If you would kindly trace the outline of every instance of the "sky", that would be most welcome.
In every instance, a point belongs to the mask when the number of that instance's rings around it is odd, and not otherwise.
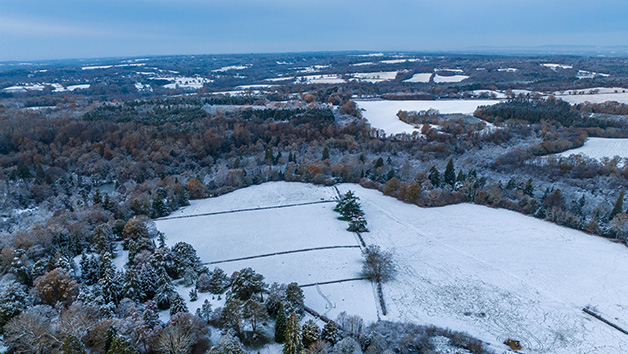
[[[480,47],[530,47],[547,45],[628,46],[628,0],[618,0],[338,0],[83,0],[0,0],[0,61],[9,61],[184,54],[264,53],[283,52],[364,50],[371,51],[459,51]]]

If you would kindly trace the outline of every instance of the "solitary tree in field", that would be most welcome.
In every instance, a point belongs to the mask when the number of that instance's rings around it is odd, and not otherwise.
[[[392,255],[390,252],[381,250],[380,246],[374,245],[369,245],[363,253],[365,258],[362,271],[362,274],[366,277],[371,280],[385,282],[392,279],[396,272],[396,268],[393,262]]]

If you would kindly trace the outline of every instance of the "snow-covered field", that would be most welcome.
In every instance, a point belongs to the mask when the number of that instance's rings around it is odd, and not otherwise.
[[[461,75],[445,76],[436,74],[433,79],[435,83],[451,83],[460,82],[469,77],[470,76],[465,75]]]
[[[206,78],[198,77],[186,77],[180,76],[182,77],[155,77],[150,79],[155,79],[171,81],[171,83],[163,86],[164,88],[173,89],[197,89],[202,88],[205,83],[210,83],[214,81]]]
[[[410,79],[404,80],[404,82],[415,83],[428,83],[432,75],[432,73],[415,73]]]
[[[566,156],[582,154],[595,159],[610,158],[617,156],[623,159],[628,158],[628,139],[598,138],[592,137],[587,139],[582,147],[565,151],[557,155]]]
[[[341,192],[352,190],[359,196],[371,231],[363,234],[366,244],[375,244],[392,251],[399,270],[396,279],[382,286],[389,315],[382,316],[372,286],[368,281],[351,281],[304,288],[307,305],[333,318],[342,311],[362,316],[369,322],[378,318],[437,325],[467,332],[489,343],[495,348],[507,348],[500,343],[507,338],[520,339],[526,353],[623,353],[628,351],[628,336],[581,311],[587,306],[617,325],[628,328],[628,283],[624,280],[628,269],[628,247],[510,211],[467,204],[425,209],[414,206],[352,184],[338,185]],[[335,203],[317,204],[179,219],[157,220],[157,228],[166,233],[168,245],[183,240],[195,246],[204,262],[239,256],[261,255],[270,251],[287,251],[309,246],[357,245],[355,238],[332,210]],[[230,272],[249,265],[266,276],[267,281],[323,282],[356,276],[360,268],[359,248],[343,248],[295,253],[215,264]],[[294,183],[274,182],[247,188],[215,198],[195,201],[176,215],[185,215],[257,207],[264,207],[326,200],[334,196],[333,188]]]
[[[324,75],[313,75],[297,76],[294,83],[317,84],[338,84],[347,82],[337,74],[328,74]]]
[[[365,241],[393,251],[399,267],[399,274],[393,282],[384,285],[384,292],[391,318],[422,323],[430,323],[465,331],[497,345],[506,338],[520,339],[527,353],[619,353],[628,351],[628,337],[607,325],[582,312],[584,306],[594,307],[601,315],[622,326],[628,325],[628,284],[623,279],[628,269],[628,248],[599,238],[509,211],[465,204],[425,209],[397,201],[373,190],[367,190],[355,185],[340,185],[341,192],[351,189],[360,197],[371,232],[363,234]]]
[[[397,114],[400,110],[407,111],[421,111],[431,109],[437,109],[443,114],[450,114],[454,113],[469,114],[473,113],[479,105],[490,105],[498,103],[498,100],[437,100],[433,101],[427,100],[410,100],[404,101],[374,100],[372,101],[356,101],[359,108],[364,109],[363,116],[368,120],[372,127],[384,130],[387,134],[391,135],[405,133],[411,134],[420,131],[411,125],[399,120]]]
[[[351,75],[360,81],[364,81],[372,83],[376,83],[386,81],[394,80],[397,74],[397,71],[390,71],[386,72],[375,72],[355,73]]]

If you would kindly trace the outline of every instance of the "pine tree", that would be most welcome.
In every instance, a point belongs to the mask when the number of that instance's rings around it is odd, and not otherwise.
[[[114,326],[110,326],[107,330],[103,350],[104,353],[108,353],[109,350],[114,340],[118,335],[117,329]]]
[[[195,287],[194,287],[190,290],[189,295],[190,301],[193,302],[197,300],[198,300],[198,293]]]
[[[177,293],[175,291],[175,295],[172,299],[170,307],[170,315],[173,316],[178,313],[184,313],[188,312],[188,309],[183,298]]]
[[[623,205],[624,191],[621,191],[621,192],[614,206],[614,207],[609,215],[608,220],[612,220],[617,214],[622,213],[623,209]]]
[[[523,193],[531,197],[533,197],[534,187],[532,183],[533,183],[533,181],[531,177],[530,179],[528,179],[523,189]]]
[[[124,297],[128,298],[135,301],[138,301],[145,298],[145,296],[142,292],[141,287],[142,289],[141,280],[139,279],[139,275],[135,269],[132,268],[125,272],[124,277],[124,283],[123,287],[124,293]]]
[[[303,345],[306,350],[310,345],[315,342],[320,338],[320,330],[314,321],[311,319],[304,323],[302,330],[302,337]]]
[[[84,345],[77,337],[72,334],[69,334],[64,341],[62,345],[60,350],[61,354],[88,354]]]
[[[198,317],[202,319],[205,323],[209,323],[211,319],[212,309],[210,302],[206,299],[201,307],[197,309],[196,313]]]
[[[266,288],[266,284],[263,282],[264,278],[262,274],[257,274],[252,268],[248,267],[239,271],[231,283],[231,292],[240,299],[244,301],[248,300],[252,295],[262,292]]]
[[[276,318],[275,325],[275,342],[279,343],[283,343],[285,339],[286,331],[286,323],[287,319],[283,303],[280,303]]]
[[[454,162],[453,164],[453,159],[450,159],[446,167],[444,174],[444,180],[445,184],[448,184],[452,186],[454,185],[456,177],[455,173]]]
[[[105,354],[137,354],[137,351],[133,347],[131,343],[126,339],[120,336],[116,336],[112,341],[109,350]]]
[[[151,299],[155,296],[157,288],[157,284],[159,280],[159,277],[153,266],[149,263],[143,265],[140,271],[139,278],[140,293],[143,297],[143,300]]]
[[[285,337],[284,345],[282,350],[283,354],[299,354],[303,351],[303,347],[301,329],[299,323],[299,318],[296,313],[292,312],[289,317],[286,324]]]
[[[98,204],[102,203],[102,199],[100,191],[97,188],[93,197],[93,202],[94,204]]]
[[[156,291],[155,300],[159,309],[164,310],[170,308],[172,300],[174,296],[175,292],[171,282],[173,281],[168,275],[166,271],[162,267],[159,277],[158,284],[157,282],[158,287]]]
[[[0,290],[0,333],[2,328],[9,320],[18,315],[25,309],[26,299],[26,293],[22,284],[12,280],[2,282]]]
[[[146,326],[152,329],[159,324],[159,311],[155,302],[149,300],[146,302],[142,316],[143,321]]]
[[[441,180],[439,171],[437,170],[435,166],[432,166],[428,172],[428,178],[430,182],[433,186],[437,188],[441,186]]]
[[[285,294],[285,299],[287,307],[286,312],[294,312],[301,317],[303,316],[305,311],[304,299],[305,299],[303,291],[296,282],[292,282],[287,286]]]
[[[242,314],[244,319],[248,320],[251,325],[253,332],[257,332],[258,327],[259,323],[264,322],[268,317],[266,309],[263,303],[260,302],[253,299],[249,299],[244,303],[243,308]]]
[[[330,158],[329,151],[328,147],[326,146],[325,146],[322,153],[322,160],[325,161],[323,160],[328,160]]]
[[[332,344],[333,345],[338,342],[339,338],[340,338],[339,333],[337,326],[334,321],[329,321],[325,326],[322,331],[321,338],[322,339]]]

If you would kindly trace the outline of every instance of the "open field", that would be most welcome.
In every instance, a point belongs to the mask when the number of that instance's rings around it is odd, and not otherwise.
[[[308,306],[333,318],[343,311],[362,316],[367,322],[379,319],[407,321],[440,326],[468,332],[499,349],[506,338],[521,339],[526,353],[619,353],[628,351],[628,336],[582,311],[586,306],[623,328],[628,327],[628,285],[624,280],[628,267],[628,250],[625,246],[510,211],[466,204],[426,209],[417,207],[352,184],[339,185],[340,192],[352,190],[359,196],[371,231],[362,235],[367,244],[377,244],[394,253],[399,272],[395,280],[383,285],[388,315],[383,317],[370,281],[356,280],[315,286],[319,283],[359,277],[361,257],[356,238],[332,210],[335,203],[324,203],[290,206],[304,201],[319,202],[334,197],[333,188],[294,183],[276,182],[250,187],[215,198],[197,201],[176,215],[189,217],[156,221],[158,228],[166,233],[169,246],[181,240],[190,243],[196,248],[203,262],[214,262],[229,273],[245,267],[252,267],[265,276],[267,281],[289,282],[296,281],[303,285]],[[198,216],[193,214],[206,214],[258,206],[282,206],[281,208]],[[228,260],[232,258],[258,256],[242,260]]]
[[[581,154],[595,159],[612,158],[618,156],[623,159],[628,158],[628,139],[598,138],[592,137],[587,139],[582,147],[565,151],[557,155],[560,156],[568,156]]]

